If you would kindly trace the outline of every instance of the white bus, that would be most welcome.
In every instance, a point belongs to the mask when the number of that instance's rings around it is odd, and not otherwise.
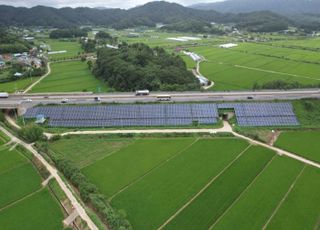
[[[150,94],[149,90],[137,90],[135,93],[136,96],[146,96]]]
[[[5,92],[0,92],[0,98],[8,98],[9,96],[9,94]]]
[[[170,101],[171,99],[171,95],[158,95],[157,98],[158,101]]]

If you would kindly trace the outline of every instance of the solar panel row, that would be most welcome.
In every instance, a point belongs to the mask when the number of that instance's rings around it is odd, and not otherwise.
[[[294,126],[299,125],[299,123],[296,118],[295,116],[285,116],[287,117],[279,116],[275,116],[271,117],[237,117],[238,124],[241,126],[248,127],[270,126]]]
[[[296,117],[291,103],[243,103],[241,104],[236,104],[234,108],[236,116],[239,126],[247,127],[272,126],[293,126],[300,125]]]
[[[78,127],[99,127],[122,126],[160,126],[169,125],[167,126],[190,125],[196,120],[199,124],[210,124],[217,123],[218,111],[215,104],[173,104],[165,105],[128,105],[92,106],[56,106],[38,107],[30,109],[24,114],[25,118],[34,118],[38,115],[41,114],[48,118],[49,118],[49,126]]]
[[[170,125],[175,126],[190,125],[194,121],[191,119],[186,119],[180,118],[182,119],[169,118],[171,119],[146,119],[142,120],[138,119],[125,119],[103,120],[49,120],[49,126],[56,127],[117,127],[150,126],[166,126]],[[212,124],[217,123],[217,118],[205,118],[197,120],[201,124]]]
[[[50,119],[49,126],[74,127],[102,127],[135,126],[159,126],[170,125],[174,126],[185,125],[191,125],[195,120],[200,124],[210,124],[217,123],[218,117],[218,109],[234,109],[239,126],[290,126],[299,125],[291,103],[237,103],[211,104],[168,104],[146,105],[118,105],[96,106],[51,106],[39,107],[28,109],[24,117],[27,118],[34,118],[38,115],[41,114]]]

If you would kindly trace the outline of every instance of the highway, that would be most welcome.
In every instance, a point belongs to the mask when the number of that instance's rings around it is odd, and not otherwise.
[[[33,94],[10,94],[9,98],[0,99],[0,108],[7,108],[19,105],[24,105],[27,107],[39,104],[60,104],[63,99],[68,99],[68,104],[86,104],[97,103],[93,98],[98,97],[102,100],[99,102],[110,103],[129,103],[142,102],[140,103],[154,102],[158,101],[157,96],[160,95],[171,95],[171,102],[202,102],[233,101],[257,101],[280,100],[291,100],[307,98],[320,98],[320,89],[310,89],[308,90],[275,91],[252,91],[244,92],[242,91],[236,92],[164,92],[150,93],[150,95],[144,96],[137,96],[133,93],[107,93],[103,94],[81,93],[55,93]]]

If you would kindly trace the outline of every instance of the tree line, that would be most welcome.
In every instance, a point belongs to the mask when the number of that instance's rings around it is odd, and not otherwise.
[[[49,36],[51,39],[68,38],[83,37],[87,37],[88,33],[88,29],[86,28],[82,29],[76,28],[67,28],[65,29],[57,29],[50,32]]]
[[[24,40],[16,35],[12,33],[8,30],[4,28],[0,28],[0,54],[9,53],[20,53],[29,51],[30,48],[32,48],[32,44]]]

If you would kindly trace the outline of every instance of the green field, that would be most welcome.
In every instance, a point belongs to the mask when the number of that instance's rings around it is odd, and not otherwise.
[[[132,139],[121,138],[117,139],[96,138],[95,136],[75,136],[68,138],[63,138],[58,141],[50,143],[50,148],[53,152],[57,154],[61,154],[68,159],[72,161],[80,168],[82,168],[93,163],[98,160],[104,158],[108,155],[119,150],[132,143],[134,143]]]
[[[270,164],[248,188],[249,189],[244,191],[239,198],[220,218],[213,226],[212,224],[213,229],[262,229],[276,208],[279,203],[295,180],[303,168],[303,164],[291,159],[286,158],[276,157]]]
[[[194,139],[181,139],[143,140],[139,140],[115,153],[83,169],[83,173],[93,182],[99,187],[101,191],[109,197],[131,182],[136,180],[166,160],[182,151],[184,147],[189,145],[194,142]],[[153,147],[157,145],[157,149]]]
[[[247,152],[238,159],[235,163],[216,180],[193,202],[178,215],[167,225],[165,229],[194,229],[194,225],[199,229],[208,229],[226,210],[237,198],[246,187],[253,181],[274,155],[271,151],[258,147],[251,147]],[[249,164],[252,167],[248,167]]]
[[[85,91],[92,92],[106,92],[107,90],[106,84],[102,82],[95,78],[88,68],[86,62],[74,61],[69,62],[55,63],[51,64],[51,74],[44,79],[32,89],[32,93],[47,92],[81,92]]]
[[[49,39],[44,41],[50,46],[51,50],[52,51],[67,51],[66,53],[58,54],[53,54],[49,55],[50,59],[72,58],[74,58],[76,57],[83,52],[81,45],[78,41],[67,41],[56,39]]]
[[[50,229],[54,230],[59,229],[63,229],[62,223],[63,215],[62,211],[58,203],[49,192],[47,189],[41,186],[41,177],[35,168],[23,154],[19,150],[3,145],[7,140],[4,134],[1,133],[2,146],[0,146],[0,223],[1,229],[11,230],[28,229],[32,230],[37,229]]]
[[[13,93],[15,92],[24,90],[33,83],[39,79],[38,77],[33,77],[31,78],[27,78],[19,80],[9,82],[5,83],[0,83],[0,91],[3,92]]]
[[[30,194],[35,191],[41,187],[40,182],[41,182],[40,177],[35,170],[31,164],[26,164],[21,166],[7,172],[0,174],[0,188],[1,186],[0,195],[0,209],[13,202],[17,200],[22,198],[28,194]]]
[[[189,41],[185,42],[173,41],[168,40],[167,38],[189,36],[198,38],[198,34],[176,33],[169,33],[156,31],[135,32],[140,36],[135,38],[128,38],[129,31],[108,31],[114,36],[118,36],[120,41],[124,41],[128,43],[142,42],[152,46],[160,46],[164,48],[169,52],[174,52],[177,46],[192,51],[205,57],[208,61],[201,63],[201,73],[210,80],[216,83],[212,89],[217,91],[232,90],[245,90],[252,89],[255,83],[261,85],[270,81],[281,80],[288,82],[298,82],[304,85],[316,85],[320,84],[320,79],[319,75],[320,69],[319,65],[320,61],[319,53],[319,39],[314,38],[304,39],[282,35],[263,35],[267,38],[267,42],[239,42],[236,37],[220,36],[214,36],[207,38],[200,37],[200,41]],[[224,49],[218,48],[218,45],[231,42],[236,43],[240,46],[230,49]],[[189,68],[194,67],[195,63],[189,58],[181,54]],[[273,42],[268,41],[269,37],[273,39]],[[260,37],[262,35],[251,35]]]
[[[300,124],[303,128],[309,128],[313,129],[316,128],[320,128],[320,100],[316,99],[309,99],[307,100],[301,100],[293,101],[294,111],[297,117]]]
[[[316,169],[311,167],[307,167],[303,173],[297,181],[292,191],[271,221],[268,229],[284,229],[284,228],[293,230],[304,229],[319,229],[320,220],[319,212],[320,214],[319,202],[320,204],[320,173],[319,169]]]
[[[191,48],[189,49],[205,57],[208,61],[201,63],[201,73],[209,79],[215,82],[216,84],[213,90],[239,90],[252,89],[254,83],[262,84],[268,82],[276,80],[283,80],[289,82],[298,82],[302,84],[320,84],[320,79],[319,75],[320,67],[318,64],[306,63],[308,61],[319,61],[318,54],[313,51],[306,51],[283,48],[277,48],[259,44],[241,43],[238,47],[230,49],[222,49],[215,46],[207,46]],[[277,50],[276,54],[272,56],[273,50]],[[293,60],[288,60],[289,57]]]
[[[276,146],[302,156],[308,159],[315,161],[320,162],[320,131],[290,131],[286,132],[282,132],[279,138],[276,143]]]
[[[99,136],[71,136],[50,143],[49,148],[57,154],[62,154],[80,167],[83,173],[106,197],[110,201],[112,206],[118,210],[129,220],[134,229],[190,229],[260,229],[265,225],[271,229],[291,229],[291,222],[297,222],[297,228],[303,225],[303,220],[298,220],[305,217],[308,226],[316,226],[319,216],[320,210],[317,205],[320,195],[316,192],[320,184],[311,182],[320,180],[319,169],[306,166],[298,161],[276,155],[273,151],[252,145],[236,138],[198,138],[190,137],[168,138],[115,138]],[[305,208],[303,215],[299,209],[300,206]],[[307,193],[309,201],[303,201]],[[288,212],[288,221],[284,216]],[[296,202],[289,201],[296,198]],[[88,157],[92,153],[93,157]]]
[[[43,189],[38,192],[23,200],[16,204],[5,209],[0,211],[0,225],[2,229],[11,230],[22,230],[20,229],[29,230],[43,229],[50,230],[58,230],[63,229],[62,221],[63,215],[58,203],[54,199],[50,193],[47,189]]]

